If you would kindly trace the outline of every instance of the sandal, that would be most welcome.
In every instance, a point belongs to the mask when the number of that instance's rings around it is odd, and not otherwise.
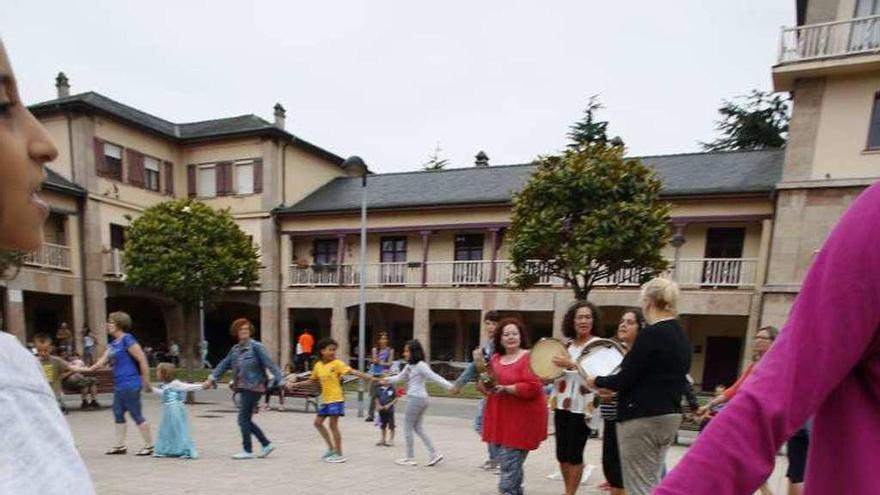
[[[123,447],[114,447],[109,450],[105,452],[105,455],[123,455],[127,453],[127,451],[126,447],[122,446]]]
[[[137,456],[149,456],[153,454],[154,452],[154,447],[152,446],[144,446],[140,451],[135,454]]]

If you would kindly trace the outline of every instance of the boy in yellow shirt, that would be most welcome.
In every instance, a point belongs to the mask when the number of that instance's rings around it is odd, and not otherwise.
[[[343,375],[350,374],[369,381],[376,381],[375,377],[352,368],[335,357],[338,346],[336,341],[330,338],[323,338],[316,345],[320,360],[315,363],[309,380],[292,383],[288,383],[287,387],[291,390],[311,383],[318,382],[321,388],[320,404],[314,424],[329,448],[322,457],[327,463],[344,463],[346,459],[342,453],[342,444],[341,433],[338,426],[339,417],[345,415],[345,401],[341,381]],[[329,433],[324,424],[324,420],[329,417]]]

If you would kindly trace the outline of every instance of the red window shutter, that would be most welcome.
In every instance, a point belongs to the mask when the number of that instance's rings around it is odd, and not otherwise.
[[[227,161],[225,162],[221,162],[216,165],[216,190],[218,196],[227,195],[232,194],[232,162]]]
[[[104,152],[104,142],[97,138],[94,138],[95,167],[96,172],[98,176],[103,176],[107,174],[107,170]]]
[[[174,196],[174,183],[173,166],[172,162],[165,161],[163,165],[164,171],[163,169],[165,180],[164,187],[164,191],[167,195]]]
[[[188,197],[193,198],[197,196],[196,183],[196,165],[190,163],[187,167],[187,189]]]
[[[128,167],[128,182],[132,185],[138,187],[144,187],[145,182],[144,171],[144,159],[143,155],[136,151],[131,149],[126,149],[126,159]]]
[[[253,189],[254,193],[261,193],[263,190],[263,160],[260,158],[255,158],[253,164]]]

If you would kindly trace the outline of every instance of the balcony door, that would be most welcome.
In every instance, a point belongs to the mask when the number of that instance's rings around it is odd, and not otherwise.
[[[460,234],[455,236],[455,248],[454,257],[455,263],[453,269],[453,283],[463,285],[471,285],[478,284],[484,281],[483,274],[483,255],[485,240],[484,234]]]
[[[318,239],[314,241],[313,252],[313,267],[316,283],[321,284],[333,284],[338,283],[337,268],[339,243],[339,239]]]
[[[745,228],[708,228],[706,236],[706,246],[702,280],[703,285],[710,286],[735,286],[739,285],[742,269],[742,259],[745,235]]]
[[[380,283],[383,285],[403,285],[406,281],[407,239],[403,236],[397,237],[382,237],[380,241]]]
[[[849,52],[860,51],[877,49],[880,45],[880,20],[871,17],[880,14],[880,0],[857,0],[853,23],[851,28],[849,44]]]

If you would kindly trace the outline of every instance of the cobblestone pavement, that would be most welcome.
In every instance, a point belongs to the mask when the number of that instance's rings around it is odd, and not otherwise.
[[[349,462],[342,464],[326,464],[319,459],[326,448],[311,424],[315,415],[303,412],[303,399],[288,399],[288,411],[262,411],[254,418],[278,448],[268,458],[235,462],[229,457],[240,450],[240,437],[236,422],[236,411],[225,390],[199,392],[199,403],[189,408],[193,433],[201,458],[196,460],[140,458],[130,455],[142,445],[138,433],[130,424],[128,431],[129,456],[107,456],[102,453],[113,443],[113,418],[108,406],[100,411],[79,411],[71,398],[72,412],[67,416],[79,448],[93,477],[99,494],[209,494],[262,495],[308,493],[331,493],[343,495],[382,493],[438,495],[461,494],[496,495],[497,477],[476,468],[485,458],[485,448],[471,428],[476,402],[462,399],[432,399],[425,427],[446,459],[435,467],[400,467],[393,462],[404,455],[401,407],[397,416],[399,431],[393,448],[377,447],[378,430],[356,417],[357,405],[353,396],[348,397],[348,416],[341,421],[344,451]],[[525,484],[528,495],[560,495],[563,483],[545,478],[555,470],[552,436],[527,459]],[[586,461],[596,466],[588,483],[579,493],[602,493],[594,487],[603,480],[600,461],[601,441],[591,439],[587,445]],[[161,405],[156,396],[144,396],[145,415],[157,429]],[[785,457],[779,457],[771,485],[775,493],[784,493]],[[669,456],[670,468],[684,454],[686,447],[674,447]],[[417,438],[417,460],[423,465],[428,456]],[[109,406],[109,395],[102,402]]]

